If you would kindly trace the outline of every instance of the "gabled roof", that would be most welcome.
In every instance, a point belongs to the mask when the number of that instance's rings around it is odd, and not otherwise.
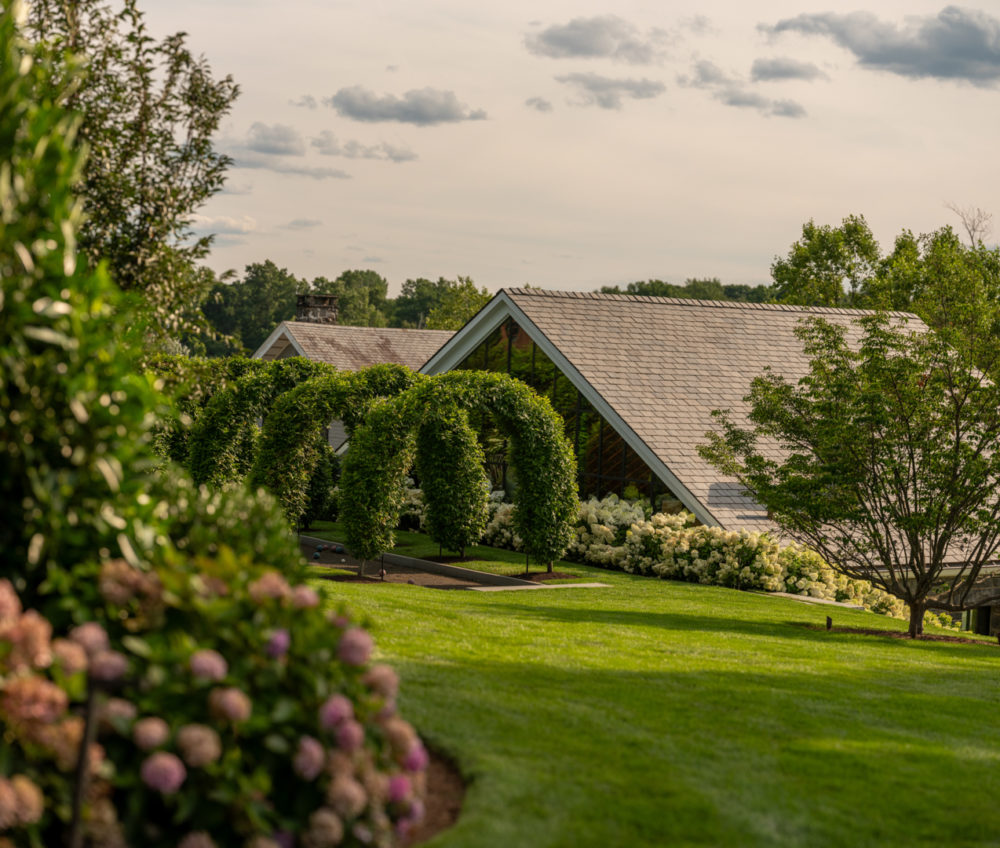
[[[283,358],[287,356],[303,356],[312,360],[328,363],[343,371],[357,371],[372,365],[384,363],[398,363],[417,370],[443,345],[455,334],[451,331],[364,327],[288,321],[280,324],[253,354],[253,358],[268,360]]]
[[[768,366],[791,380],[806,374],[808,360],[793,330],[804,317],[815,314],[845,326],[865,311],[834,308],[819,308],[513,288],[502,290],[423,367],[424,373],[440,373],[455,367],[488,333],[510,315],[523,328],[650,467],[703,523],[734,529],[774,529],[763,508],[745,496],[736,480],[723,476],[697,454],[697,446],[706,442],[705,432],[713,428],[712,409],[730,408],[736,419],[747,409],[742,399],[748,392],[751,380]],[[893,313],[923,327],[915,316]],[[852,328],[848,337],[858,338],[859,332]]]

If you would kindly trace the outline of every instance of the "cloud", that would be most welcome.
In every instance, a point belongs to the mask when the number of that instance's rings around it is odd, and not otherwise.
[[[333,96],[325,98],[323,102],[343,117],[364,122],[398,122],[424,126],[473,120],[481,120],[487,117],[484,110],[472,110],[458,100],[454,92],[428,88],[410,90],[400,97],[390,94],[381,97],[360,85],[341,89]]]
[[[292,127],[281,124],[268,125],[261,122],[254,122],[247,133],[246,148],[254,152],[273,155],[287,155],[300,156],[305,154],[305,144],[300,134]]]
[[[947,6],[935,16],[912,17],[902,26],[880,20],[871,12],[803,14],[782,20],[773,25],[760,25],[760,30],[773,36],[788,32],[827,37],[852,53],[863,68],[883,71],[905,77],[963,81],[978,86],[993,86],[1000,78],[1000,20],[981,11]]]
[[[368,263],[381,263],[384,261],[382,257],[371,255],[362,257],[362,261]]]
[[[554,78],[558,81],[573,87],[581,94],[580,105],[595,105],[604,109],[620,109],[623,104],[623,98],[636,99],[647,99],[657,97],[667,89],[662,82],[646,79],[614,79],[591,73],[574,73]]]
[[[418,155],[407,148],[395,146],[385,142],[374,145],[365,145],[355,140],[349,140],[342,143],[329,130],[323,130],[319,136],[311,140],[311,145],[317,148],[321,155],[336,156],[341,156],[354,159],[373,159],[393,161],[397,163],[416,160]]]
[[[317,227],[322,225],[322,221],[315,219],[298,218],[280,226],[282,227],[280,228],[294,230],[303,230]]]
[[[827,75],[815,64],[782,57],[783,58],[757,59],[753,62],[751,70],[751,80],[755,82],[762,81],[804,80],[827,79]]]
[[[316,99],[313,95],[306,94],[301,96],[298,101],[292,100],[289,101],[291,105],[310,109],[312,110],[317,108],[318,103]]]
[[[329,179],[351,179],[350,174],[338,169],[300,165],[296,165],[277,159],[250,154],[234,156],[233,168],[238,168],[268,170],[273,172],[307,177],[318,180]]]
[[[685,87],[705,90],[711,92],[712,97],[725,105],[737,108],[751,108],[766,116],[797,118],[805,117],[807,113],[803,105],[791,100],[774,100],[752,90],[739,78],[729,74],[710,61],[702,60],[695,63],[690,75],[678,77],[678,83]]]
[[[252,193],[253,187],[251,183],[232,183],[227,180],[220,192],[220,194],[231,195],[248,195]]]
[[[254,232],[257,226],[255,219],[246,215],[238,218],[222,216],[212,217],[196,214],[191,216],[192,229],[197,235],[242,236]]]
[[[554,109],[552,103],[546,99],[537,96],[529,98],[525,101],[525,105],[540,112],[550,112]]]
[[[606,15],[589,18],[576,18],[563,25],[552,25],[538,33],[525,38],[526,46],[530,53],[551,58],[607,58],[632,64],[650,64],[660,61],[664,54],[662,45],[668,36],[664,30],[652,29],[644,37],[634,25],[614,15]]]

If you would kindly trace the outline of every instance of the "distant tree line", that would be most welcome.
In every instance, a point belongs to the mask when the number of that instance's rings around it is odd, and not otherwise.
[[[615,294],[632,294],[649,296],[760,303],[774,301],[774,291],[772,287],[760,285],[733,284],[723,285],[718,278],[689,278],[682,284],[673,284],[656,279],[629,283],[623,288],[619,286],[605,286],[600,289],[600,293]]]

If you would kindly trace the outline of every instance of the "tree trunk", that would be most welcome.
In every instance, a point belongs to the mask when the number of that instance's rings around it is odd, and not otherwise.
[[[552,574],[553,570],[553,563],[554,562],[550,561],[547,564],[547,572]]]
[[[923,619],[926,606],[922,603],[916,602],[910,602],[910,614],[908,634],[910,638],[915,638],[923,633]]]

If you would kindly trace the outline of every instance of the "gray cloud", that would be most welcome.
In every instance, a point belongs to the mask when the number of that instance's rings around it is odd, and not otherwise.
[[[575,88],[581,96],[580,105],[595,105],[604,109],[621,109],[624,98],[635,99],[647,99],[657,97],[667,89],[662,82],[646,79],[614,79],[591,73],[574,73],[554,78],[559,82],[569,85]]]
[[[329,179],[348,179],[352,177],[342,170],[325,167],[317,167],[301,165],[294,165],[280,159],[250,154],[235,156],[232,167],[237,168],[267,170],[273,172],[307,177],[318,180]]]
[[[471,110],[458,100],[454,92],[427,88],[411,90],[400,97],[390,94],[381,97],[360,85],[341,89],[333,96],[325,98],[323,102],[343,117],[364,122],[387,122],[392,121],[423,126],[472,120],[481,120],[487,117],[484,110]]]
[[[551,102],[544,98],[538,96],[529,98],[525,101],[525,105],[540,112],[550,112],[553,110],[553,106]]]
[[[381,263],[384,261],[382,257],[371,255],[362,257],[362,261],[368,263]]]
[[[300,97],[298,101],[292,100],[289,101],[291,105],[311,109],[316,109],[318,104],[316,98],[312,95],[307,94]]]
[[[195,214],[192,218],[192,231],[194,235],[199,236],[212,235],[215,246],[226,246],[244,244],[247,240],[247,236],[256,231],[257,227],[256,221],[252,217],[246,216],[235,218],[224,216],[211,217]]]
[[[789,58],[779,57],[769,59],[761,58],[754,61],[751,70],[751,80],[755,82],[762,81],[804,80],[827,79],[827,75],[813,63],[799,61]]]
[[[806,110],[797,102],[790,100],[774,100],[749,89],[742,80],[729,74],[710,61],[702,60],[695,64],[690,75],[678,77],[678,83],[686,87],[701,89],[711,92],[712,97],[727,106],[753,109],[765,116],[799,118],[807,116]]]
[[[272,155],[289,155],[300,156],[305,154],[305,144],[300,134],[292,127],[281,124],[268,125],[261,122],[256,122],[251,125],[247,135],[246,148],[254,152]]]
[[[241,184],[232,183],[227,180],[220,192],[220,194],[231,195],[248,195],[252,193],[254,187],[249,183],[239,183]]]
[[[649,64],[662,60],[664,53],[662,44],[667,40],[666,31],[652,28],[645,36],[632,24],[614,15],[606,15],[589,18],[576,18],[563,25],[551,25],[537,34],[526,36],[525,41],[527,49],[534,54],[551,58],[608,58],[633,64]]]
[[[880,20],[871,12],[803,14],[782,20],[772,26],[762,25],[758,29],[773,36],[786,32],[824,36],[851,52],[863,68],[884,71],[905,77],[964,81],[979,86],[993,86],[1000,78],[1000,20],[981,11],[948,6],[935,16],[912,17],[902,26]]]
[[[319,136],[311,140],[311,145],[316,148],[322,155],[335,156],[341,156],[354,159],[374,159],[392,161],[396,163],[417,160],[417,154],[407,148],[395,146],[385,142],[373,145],[365,145],[355,140],[349,140],[342,143],[329,130],[323,130]]]
[[[315,219],[310,219],[298,218],[280,226],[284,229],[299,230],[314,228],[322,225],[322,221]]]

